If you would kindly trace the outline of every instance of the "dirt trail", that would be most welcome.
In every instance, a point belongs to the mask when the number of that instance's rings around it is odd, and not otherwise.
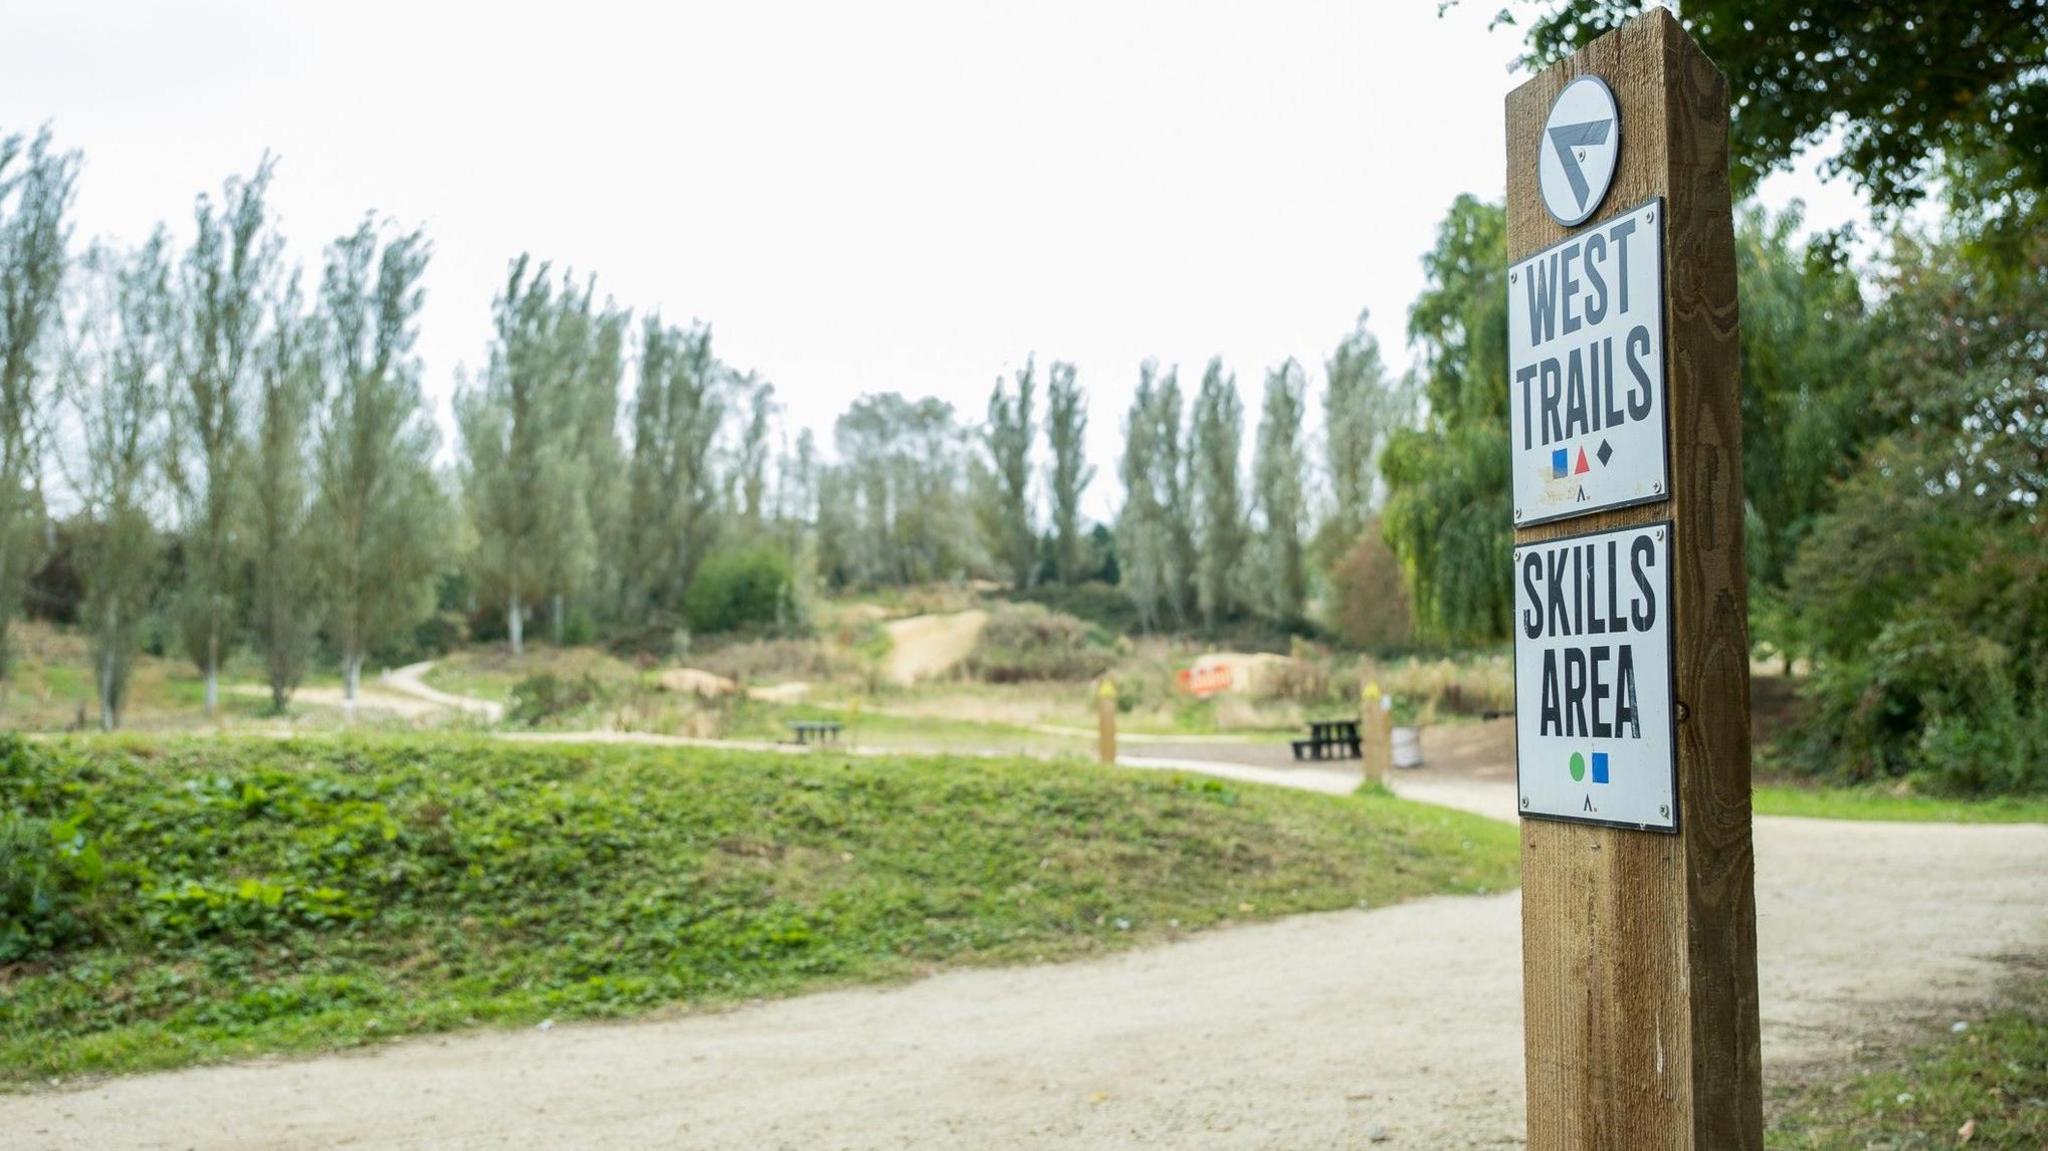
[[[950,973],[898,988],[827,993],[722,1013],[635,1024],[584,1025],[416,1041],[365,1054],[125,1078],[88,1088],[0,1098],[0,1127],[19,1148],[501,1148],[1064,1148],[1501,1147],[1521,1145],[1519,895],[1510,894],[1290,918],[1092,962]],[[1761,817],[1756,822],[1766,1073],[1846,1052],[1860,1033],[1911,1012],[1967,1009],[1992,991],[2002,956],[2048,947],[2041,877],[2048,872],[2048,827],[1873,824]],[[1402,790],[1511,817],[1512,790],[1495,781],[1403,778]],[[1341,790],[1344,772],[1139,760],[1132,766],[1221,771],[1235,778]]]
[[[423,678],[437,662],[430,660],[407,665],[391,671],[381,678],[385,686],[431,704],[479,717],[489,724],[499,722],[505,714],[505,707],[498,702],[444,692],[425,683]]]
[[[941,674],[965,660],[972,651],[988,620],[987,611],[976,609],[956,613],[918,616],[893,621],[885,625],[892,644],[887,663],[887,673],[893,682],[906,685]]]
[[[384,712],[408,720],[423,719],[445,714],[445,706],[397,691],[385,690],[372,682],[365,682],[359,689],[357,704],[358,710]],[[346,705],[341,687],[303,686],[294,691],[291,698],[293,704],[343,709]],[[269,698],[271,690],[265,685],[241,683],[225,685],[225,691],[238,696]]]

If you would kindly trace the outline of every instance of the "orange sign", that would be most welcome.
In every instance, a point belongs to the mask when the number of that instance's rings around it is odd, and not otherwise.
[[[1217,664],[1206,666],[1199,665],[1181,671],[1177,677],[1183,689],[1198,697],[1204,697],[1229,691],[1232,685],[1232,673],[1229,664]]]

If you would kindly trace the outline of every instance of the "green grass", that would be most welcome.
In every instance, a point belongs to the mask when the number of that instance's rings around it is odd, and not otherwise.
[[[1873,788],[1838,788],[1762,785],[1753,790],[1753,809],[1756,814],[1836,819],[1905,822],[2001,823],[2034,822],[2048,823],[2048,797],[1989,797],[1981,799],[1960,799],[1898,794]]]
[[[609,745],[513,745],[457,735],[348,738],[80,738],[0,744],[0,1084],[361,1045],[396,1035],[554,1019],[625,1016],[916,975],[945,966],[1063,959],[1100,953],[1235,921],[1444,893],[1500,891],[1518,882],[1514,827],[1384,796],[1340,798],[1063,762],[797,756]]]
[[[2036,977],[2021,985],[2012,1003],[1984,1017],[1965,1020],[1968,1028],[1960,1033],[1944,1030],[1911,1046],[1865,1058],[1846,1082],[1802,1082],[1776,1093],[1766,1146],[1781,1151],[1855,1151],[1914,1148],[1994,1148],[2030,1151],[2048,1146],[2048,978]],[[1966,1124],[1974,1124],[1967,1144],[1959,1134]]]

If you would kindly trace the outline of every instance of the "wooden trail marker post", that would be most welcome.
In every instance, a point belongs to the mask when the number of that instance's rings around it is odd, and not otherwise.
[[[1106,765],[1115,765],[1117,750],[1116,723],[1117,706],[1117,693],[1113,681],[1106,678],[1100,682],[1097,692],[1098,716],[1098,761]]]
[[[1391,782],[1391,715],[1378,683],[1372,680],[1361,688],[1360,705],[1361,767],[1364,780],[1385,786]]]
[[[1507,102],[1510,393],[1514,462],[1517,773],[1522,806],[1524,998],[1529,1149],[1745,1151],[1762,1147],[1736,292],[1728,159],[1727,82],[1667,11],[1654,9],[1514,90]]]

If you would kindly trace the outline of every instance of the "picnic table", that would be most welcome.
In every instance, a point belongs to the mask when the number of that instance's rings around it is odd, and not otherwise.
[[[837,742],[843,726],[837,721],[796,721],[789,724],[798,744],[805,745],[820,743]]]
[[[1291,744],[1295,760],[1312,759],[1316,760],[1362,758],[1362,745],[1358,720],[1310,721],[1310,738],[1303,740],[1294,740]]]

